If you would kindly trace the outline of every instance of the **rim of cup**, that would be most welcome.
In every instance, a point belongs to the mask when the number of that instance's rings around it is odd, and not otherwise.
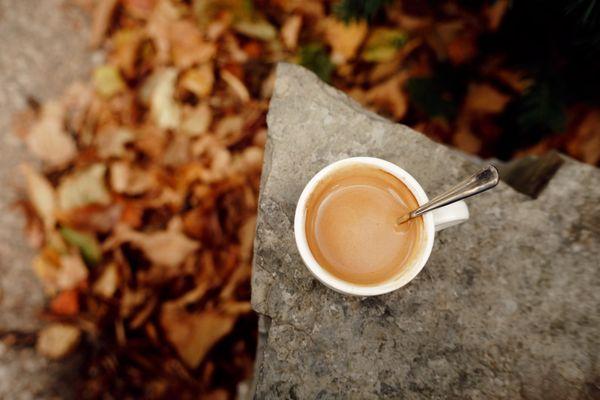
[[[306,204],[313,191],[324,178],[339,169],[358,164],[373,166],[391,174],[405,184],[414,196],[419,205],[426,203],[428,198],[424,190],[414,177],[402,168],[388,161],[372,157],[352,157],[337,161],[326,166],[311,178],[303,190],[297,204],[294,221],[294,234],[297,247],[305,265],[313,275],[322,283],[333,290],[346,294],[360,296],[370,296],[379,295],[391,292],[407,284],[418,275],[426,263],[432,251],[435,233],[433,217],[429,212],[422,216],[424,233],[419,244],[419,251],[413,255],[396,275],[381,283],[372,285],[358,285],[343,280],[333,275],[319,264],[314,257],[308,245],[305,228],[306,214]]]

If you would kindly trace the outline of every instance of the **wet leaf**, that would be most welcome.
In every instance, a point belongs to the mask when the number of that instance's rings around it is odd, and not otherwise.
[[[56,323],[43,328],[39,334],[36,346],[37,352],[50,359],[61,359],[68,355],[75,349],[79,342],[81,335],[81,331],[76,327],[72,325]]]
[[[60,232],[65,241],[71,245],[77,247],[86,263],[91,266],[97,265],[101,261],[102,253],[98,241],[95,236],[66,227],[61,227]]]

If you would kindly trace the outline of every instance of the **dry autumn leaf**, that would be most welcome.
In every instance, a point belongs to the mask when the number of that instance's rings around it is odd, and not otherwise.
[[[35,210],[44,223],[44,227],[48,230],[53,228],[56,222],[56,213],[57,198],[54,189],[48,180],[42,175],[37,172],[30,166],[26,164],[22,164],[21,170],[25,177],[27,185],[27,190],[28,196]]]
[[[76,154],[77,148],[74,140],[66,131],[64,125],[64,106],[58,102],[48,102],[42,108],[40,116],[30,129],[26,137],[25,141],[30,151],[39,159],[45,162],[51,167],[61,167],[72,161]]]
[[[96,163],[84,169],[67,176],[61,180],[57,188],[59,209],[65,211],[75,208],[85,206],[90,204],[107,205],[112,201],[110,194],[106,187],[105,182],[106,166],[100,163]]]
[[[190,368],[194,368],[198,366],[208,351],[222,338],[230,332],[236,319],[235,316],[222,314],[215,311],[206,311],[194,313],[186,311],[178,302],[164,303],[160,316],[160,323],[169,341],[175,348],[180,357]]]
[[[477,84],[473,83],[469,87],[464,106],[468,111],[479,113],[500,113],[505,107],[510,100],[509,96],[499,91],[490,85],[488,84]]]
[[[39,334],[36,346],[37,352],[51,359],[60,359],[71,353],[79,343],[81,332],[78,327],[71,325],[55,323],[43,328]]]
[[[336,64],[343,64],[355,56],[367,33],[367,25],[365,21],[347,23],[333,18],[328,18],[324,20],[325,30],[325,37],[327,42],[332,48],[331,60]]]

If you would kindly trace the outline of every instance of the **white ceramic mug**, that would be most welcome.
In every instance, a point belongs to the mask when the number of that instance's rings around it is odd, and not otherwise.
[[[434,242],[435,232],[465,221],[469,218],[469,211],[464,201],[457,202],[427,213],[423,215],[424,234],[421,239],[418,250],[405,265],[398,274],[381,283],[374,285],[360,285],[351,283],[338,278],[327,271],[316,261],[308,245],[305,228],[306,214],[306,204],[313,191],[321,181],[335,170],[357,164],[374,166],[396,177],[408,187],[420,206],[429,200],[422,187],[408,172],[394,164],[381,159],[369,157],[355,157],[345,159],[332,163],[317,173],[306,185],[299,199],[295,213],[294,230],[296,243],[303,261],[311,273],[321,282],[328,287],[344,294],[360,296],[370,296],[379,295],[393,291],[407,284],[421,271],[430,256]]]

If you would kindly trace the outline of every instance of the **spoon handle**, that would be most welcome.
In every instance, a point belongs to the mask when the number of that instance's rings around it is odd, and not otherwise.
[[[492,164],[488,166],[462,181],[445,192],[433,198],[428,202],[409,213],[399,218],[397,222],[399,224],[428,212],[474,195],[490,189],[496,186],[499,180],[498,170]]]

